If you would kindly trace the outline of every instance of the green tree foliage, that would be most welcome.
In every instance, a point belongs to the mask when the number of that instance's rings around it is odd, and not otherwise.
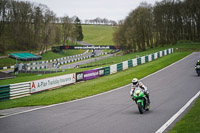
[[[152,47],[152,43],[153,37],[152,39],[153,34],[152,29],[152,10],[151,6],[145,3],[142,3],[138,8],[132,11],[122,24],[119,24],[119,26],[114,34],[114,42],[120,46],[120,48],[125,49],[123,50],[129,51],[133,50],[135,51],[137,50],[144,51],[146,47],[145,46],[147,45]]]
[[[36,50],[40,50],[41,54],[46,51],[48,47],[57,43],[63,42],[64,46],[70,39],[76,41],[82,41],[83,39],[82,29],[81,24],[79,19],[77,18],[75,22],[71,21],[73,20],[67,16],[60,18],[56,17],[56,14],[47,7],[46,5],[21,1],[9,0],[0,0],[0,52],[3,53],[7,50],[30,50],[28,51]]]
[[[163,0],[160,2],[156,2],[154,6],[149,5],[146,3],[141,3],[139,7],[132,11],[129,15],[124,21],[124,22],[119,25],[115,32],[112,40],[124,50],[127,51],[133,50],[144,51],[148,47],[154,47],[160,45],[169,44],[173,44],[177,43],[177,41],[181,40],[200,41],[200,0],[183,0],[185,1],[177,0]]]
[[[78,41],[82,41],[84,37],[82,32],[82,28],[80,19],[77,17],[76,18],[74,22],[75,26],[76,40]]]

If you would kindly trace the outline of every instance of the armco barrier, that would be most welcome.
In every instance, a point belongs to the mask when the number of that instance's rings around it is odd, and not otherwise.
[[[152,55],[148,55],[148,60],[149,62],[152,61]]]
[[[22,82],[24,83],[10,84],[10,99],[18,98],[21,97],[30,95],[30,82]]]
[[[165,54],[165,51],[162,51],[162,56],[166,55]]]
[[[110,74],[116,73],[117,71],[117,64],[113,64],[115,65],[111,65],[110,68]]]
[[[150,55],[152,56],[152,60],[154,60],[154,54]]]
[[[124,69],[121,68],[123,68],[122,63],[118,63],[117,66],[117,72],[118,72]]]
[[[139,58],[141,57],[137,58],[137,65],[140,65],[141,63],[141,58]]]
[[[145,56],[142,56],[141,59],[141,64],[144,64],[145,62]]]
[[[16,98],[32,94],[33,93],[55,88],[65,85],[70,84],[84,80],[88,80],[100,77],[101,76],[112,74],[113,74],[119,71],[124,70],[131,67],[139,65],[143,63],[149,62],[160,57],[173,53],[173,49],[170,49],[166,50],[154,53],[147,56],[145,56],[126,61],[116,64],[106,67],[77,73],[68,74],[54,77],[43,79],[28,82],[13,84],[4,86],[0,86],[0,101],[4,101],[3,100]]]
[[[80,58],[68,60],[69,61],[62,61],[64,60],[76,57],[78,57],[85,54],[86,53],[88,52],[85,52],[85,53],[73,56],[70,56],[57,59],[50,60],[37,62],[32,62],[25,65],[29,66],[27,68],[27,70],[31,70],[46,69],[47,67],[47,63],[49,63],[59,61],[61,65],[69,63],[76,61],[82,60],[84,59],[91,58],[91,56],[80,57]],[[13,69],[14,69],[14,66],[7,66],[3,67],[0,67],[0,70]],[[104,52],[106,53],[101,53],[96,56],[105,55],[108,53]],[[32,66],[35,65],[40,65],[38,64],[42,65],[40,67],[36,66]]]
[[[0,101],[6,100],[10,98],[10,85],[3,85],[5,86],[0,86]]]
[[[134,61],[130,60],[128,62],[128,68],[133,67],[133,62]]]
[[[47,64],[45,63],[50,62],[60,61],[58,62],[62,65],[65,64],[70,63],[81,60],[91,58],[91,55],[89,55],[82,57],[78,58],[80,55],[79,56],[75,55],[77,56],[72,56],[65,58],[56,59],[47,61],[40,62],[38,63],[39,62],[34,63],[30,63],[28,68],[26,69],[30,70],[41,69],[45,69],[48,67],[46,66]],[[76,59],[72,59],[67,61],[63,61],[64,59],[68,59],[73,57],[77,57]],[[36,64],[42,64],[42,66],[38,67],[31,66],[31,65],[35,65]],[[101,53],[96,56],[105,55],[108,53]]]
[[[133,66],[137,66],[138,65],[137,60],[138,59],[132,59],[133,65]]]
[[[121,62],[124,64],[122,64],[123,68],[123,70],[128,69],[128,61]]]
[[[158,53],[154,53],[154,59],[157,59],[158,57]]]
[[[160,52],[157,52],[158,58],[160,58]]]
[[[148,62],[149,62],[149,56],[145,56],[145,63]]]
[[[87,51],[81,54],[76,55],[72,56],[69,56],[61,58],[50,60],[43,61],[33,62],[26,64],[29,66],[40,64],[44,64],[43,67],[47,65],[45,64],[51,62],[55,61],[59,61],[71,58],[80,56],[85,54],[88,53],[88,49]],[[13,69],[14,69],[14,66],[7,66],[3,67],[0,67],[0,70]],[[28,70],[37,69],[34,67],[28,67]],[[39,68],[42,69],[44,68]]]
[[[104,74],[105,75],[109,75],[110,73],[110,66],[108,67],[103,68],[105,69]]]

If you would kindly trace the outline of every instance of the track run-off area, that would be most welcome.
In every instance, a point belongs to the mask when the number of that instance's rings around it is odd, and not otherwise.
[[[28,111],[0,118],[0,132],[5,133],[23,133],[21,132],[30,133],[78,133],[147,133],[153,133],[157,131],[193,97],[200,91],[199,84],[200,86],[200,79],[197,75],[194,69],[194,65],[200,56],[200,53],[196,52],[165,68],[140,80],[149,88],[151,103],[150,110],[141,115],[138,110],[137,105],[132,100],[129,93],[131,84],[116,89],[108,92],[82,99],[35,109]]]

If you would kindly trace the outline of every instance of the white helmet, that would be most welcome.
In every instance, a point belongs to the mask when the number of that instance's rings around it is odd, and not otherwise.
[[[137,78],[133,78],[132,82],[133,86],[133,87],[137,87],[139,85],[138,80]]]

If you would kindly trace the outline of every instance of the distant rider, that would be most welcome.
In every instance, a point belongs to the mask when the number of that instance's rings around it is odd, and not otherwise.
[[[196,68],[199,64],[200,66],[200,61],[198,60],[195,66],[195,71],[196,69]]]
[[[150,103],[149,94],[149,93],[146,86],[141,82],[139,82],[137,78],[135,78],[132,80],[132,84],[130,93],[133,100],[135,100],[133,95],[134,93],[135,88],[139,87],[144,90],[144,92],[147,98],[149,103]]]

